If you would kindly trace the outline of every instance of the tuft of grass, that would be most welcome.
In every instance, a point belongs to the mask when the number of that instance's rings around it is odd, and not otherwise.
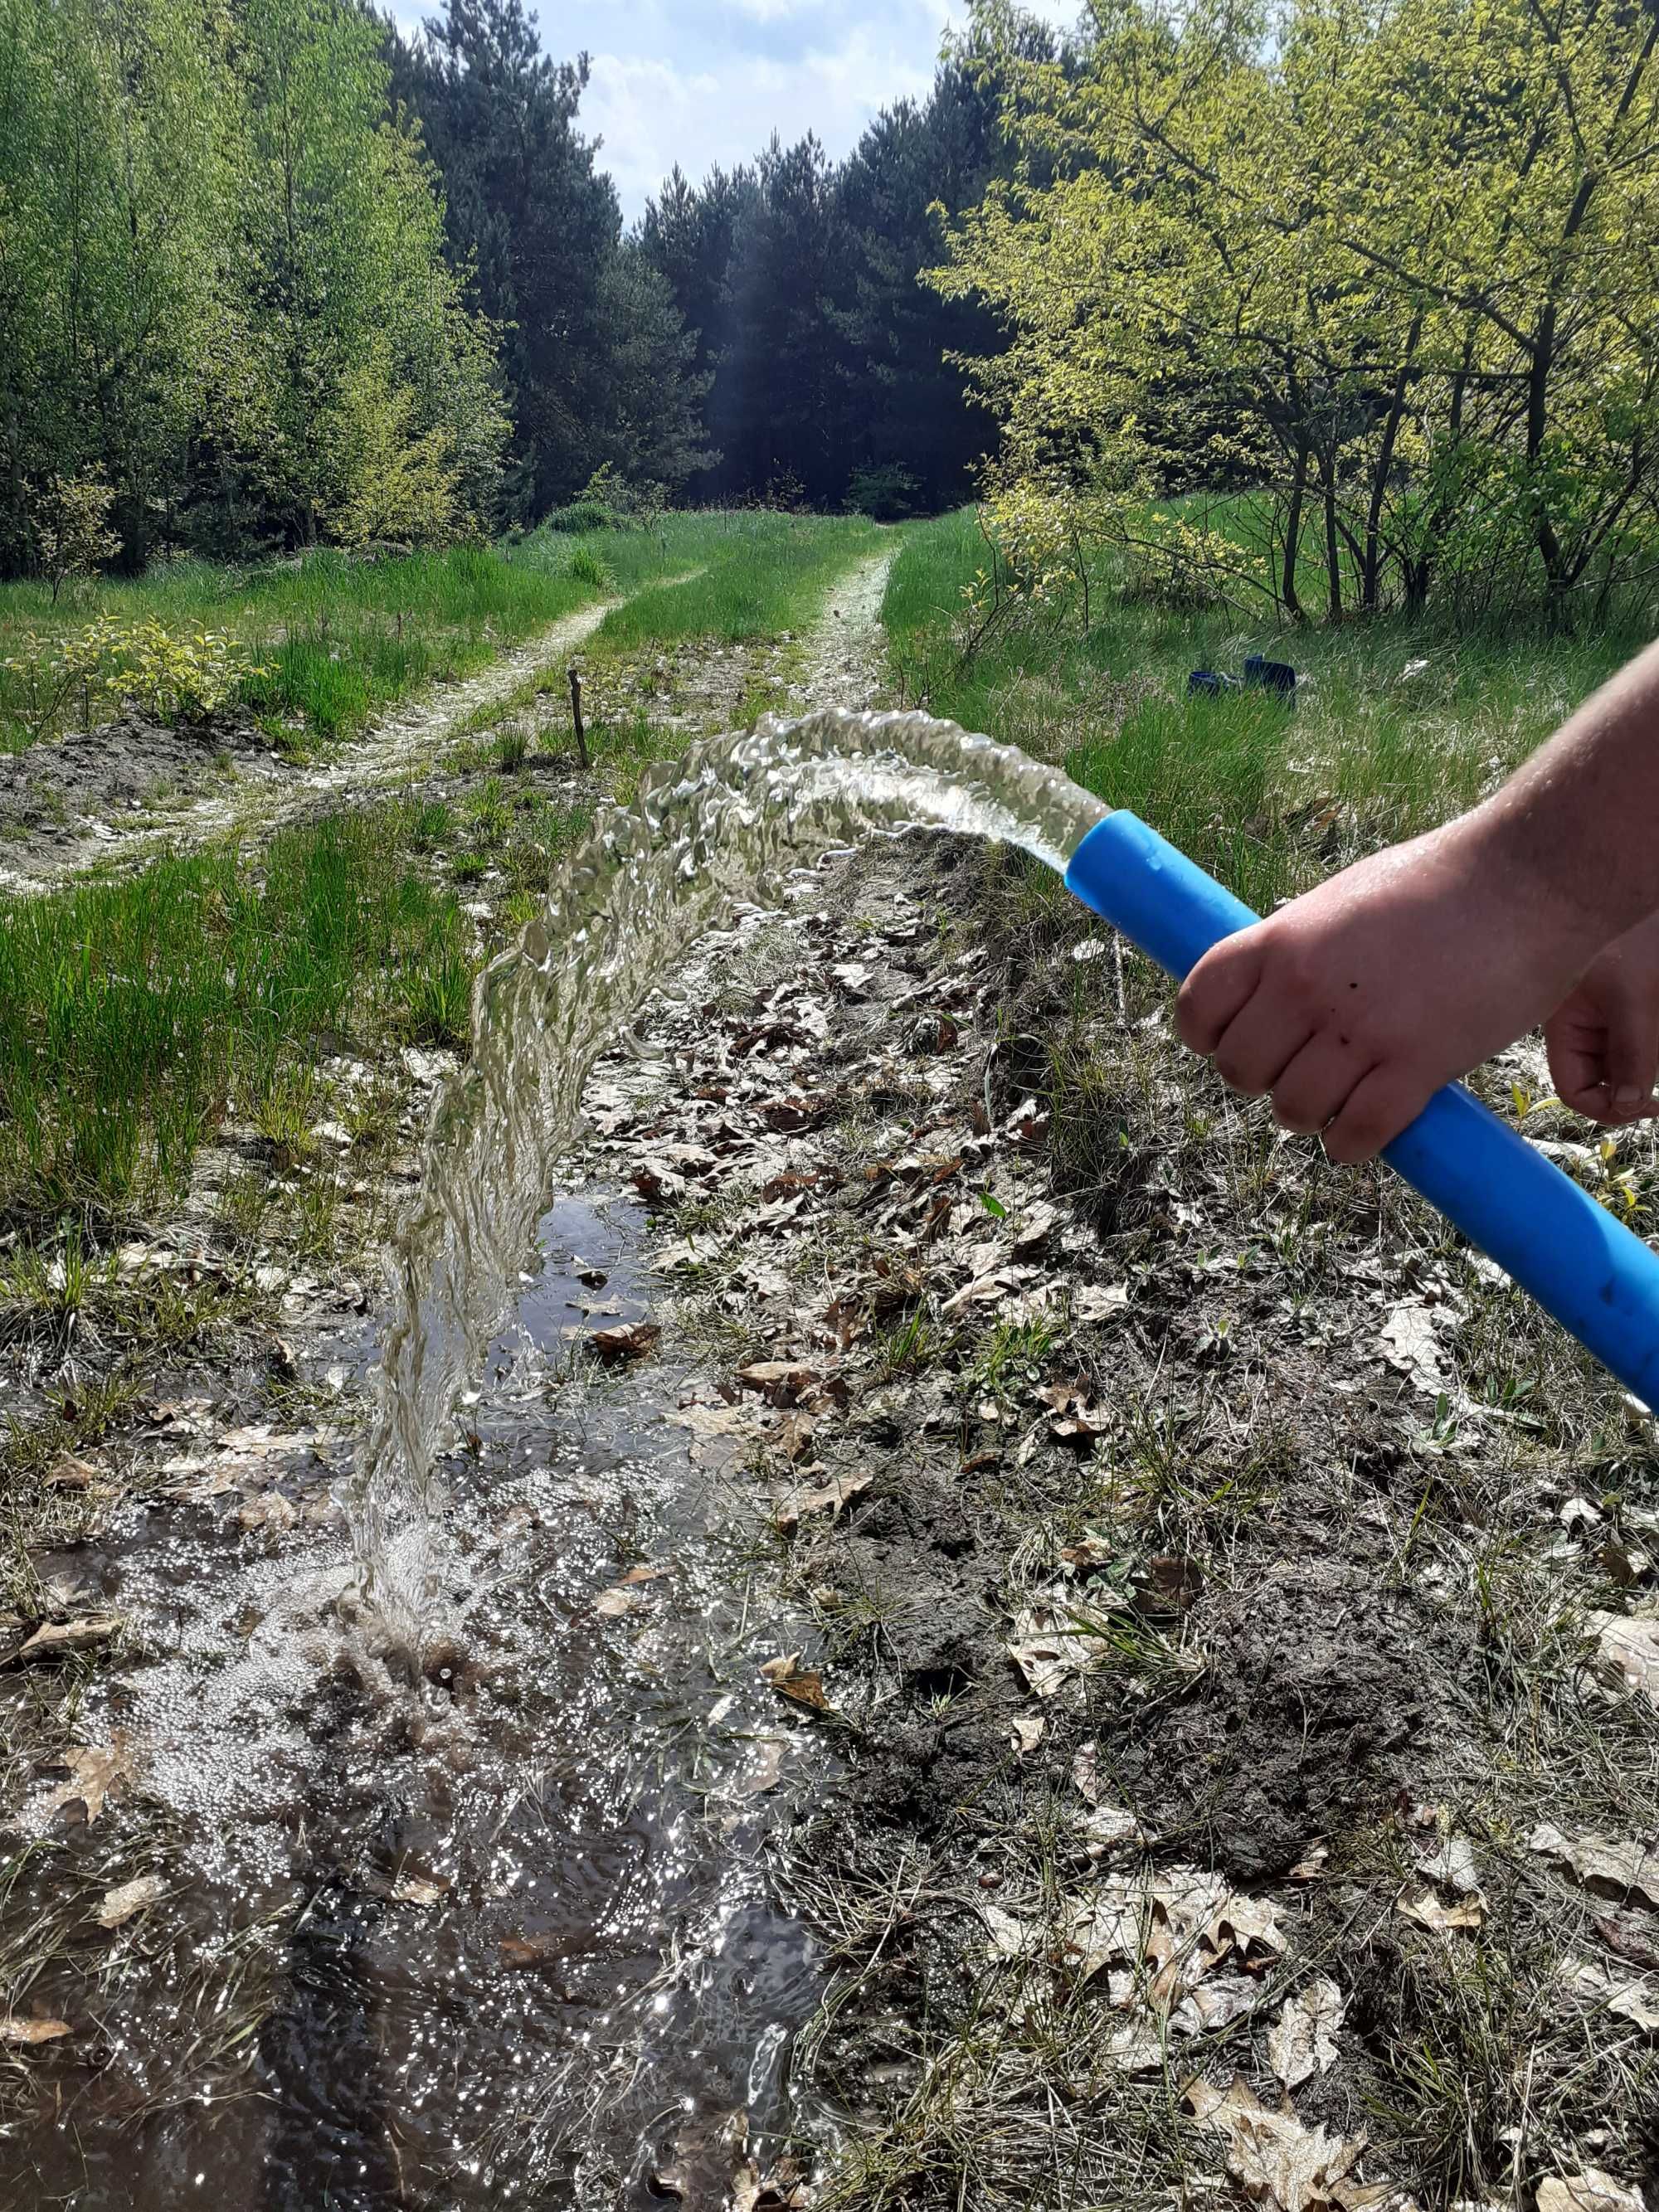
[[[281,1148],[301,1142],[308,1066],[319,1036],[370,1038],[388,1030],[454,1036],[456,996],[465,999],[466,927],[453,897],[427,884],[410,866],[409,847],[431,827],[426,809],[398,805],[338,816],[281,833],[258,858],[231,850],[161,861],[132,877],[16,904],[0,915],[0,996],[9,1017],[0,1027],[0,1203],[46,1212],[81,1208],[111,1218],[149,1206],[183,1186],[198,1146],[233,1111],[256,1121]]]
[[[471,963],[457,949],[448,948],[405,976],[398,1013],[398,1026],[409,1041],[464,1049],[471,1038]]]

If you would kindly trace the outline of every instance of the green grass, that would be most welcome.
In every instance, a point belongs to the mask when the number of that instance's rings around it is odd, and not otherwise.
[[[295,1088],[322,1039],[465,1042],[476,945],[456,894],[499,868],[508,882],[509,919],[534,905],[554,860],[586,831],[592,807],[550,803],[523,775],[524,740],[509,730],[488,748],[495,769],[458,805],[412,802],[366,809],[281,834],[258,855],[226,850],[165,860],[126,880],[88,885],[0,913],[0,1204],[27,1213],[71,1208],[108,1219],[155,1206],[182,1186],[203,1141],[229,1115],[279,1133],[304,1115]],[[364,565],[327,556],[248,579],[198,567],[167,569],[138,585],[100,586],[93,600],[182,625],[235,619],[246,636],[280,623],[281,643],[260,647],[272,672],[252,690],[262,711],[303,713],[313,730],[342,732],[383,702],[591,599],[594,586],[568,571],[586,543],[544,532],[499,555],[476,550]],[[715,514],[666,517],[659,529],[606,534],[603,573],[640,596],[618,611],[626,629],[605,640],[622,652],[674,637],[769,635],[815,613],[827,585],[880,537],[863,522]],[[41,617],[46,595],[18,586],[0,598],[0,625]],[[649,734],[629,727],[611,743],[628,770]],[[93,602],[59,615],[88,620]]]
[[[906,697],[1055,763],[1113,805],[1132,808],[1259,908],[1294,893],[1358,853],[1431,827],[1479,799],[1644,641],[1635,632],[1449,634],[1436,623],[1396,617],[1327,629],[1254,628],[1235,609],[1182,610],[1121,592],[1114,560],[1103,552],[1091,565],[1091,624],[1085,635],[1079,607],[1004,623],[965,656],[963,588],[989,558],[970,510],[909,531],[890,578],[884,613]],[[1237,674],[1252,650],[1294,663],[1304,684],[1293,715],[1259,694],[1188,699],[1187,676],[1195,667]]]
[[[582,650],[599,680],[586,696],[587,749],[612,798],[626,805],[644,765],[684,746],[688,732],[664,726],[638,698],[606,707],[606,671],[630,660],[644,665],[644,690],[653,696],[665,678],[650,672],[650,656],[680,647],[736,647],[802,634],[821,616],[832,587],[856,563],[893,541],[862,519],[807,517],[746,511],[668,515],[650,531],[614,532],[578,541],[580,551],[596,547],[608,570],[624,567],[635,593],[609,614]],[[459,726],[462,740],[451,755],[452,765],[463,769],[495,768],[515,775],[527,763],[532,732],[539,732],[539,754],[568,754],[570,744],[565,668],[544,668]],[[785,700],[796,656],[787,647],[750,677],[733,719],[745,726]],[[515,549],[516,560],[569,559],[570,537],[547,527]]]
[[[643,589],[608,616],[593,639],[594,649],[636,650],[643,647],[704,637],[738,643],[801,629],[819,613],[828,588],[860,558],[881,550],[884,535],[874,526],[859,518],[826,518],[760,512],[668,518],[678,568],[690,566],[695,550],[703,572]],[[625,537],[605,538],[602,550],[607,563]]]
[[[276,1128],[297,1071],[308,1066],[316,1040],[390,1031],[453,1042],[465,1033],[465,1000],[432,985],[465,961],[463,925],[453,899],[423,883],[408,866],[404,849],[416,810],[398,807],[341,817],[279,836],[258,864],[233,851],[164,861],[131,878],[12,906],[0,925],[0,1199],[14,1208],[83,1207],[105,1216],[154,1203],[184,1181],[198,1146],[228,1113]],[[445,1025],[434,1021],[435,1003],[456,1017]]]
[[[548,531],[501,550],[465,545],[440,552],[362,562],[330,550],[253,569],[183,560],[132,580],[106,580],[64,592],[54,606],[48,588],[27,582],[0,586],[0,750],[15,750],[82,719],[86,706],[78,692],[64,700],[52,727],[43,733],[26,711],[27,673],[4,662],[39,660],[31,646],[74,635],[100,614],[129,623],[152,618],[173,633],[230,632],[267,672],[246,681],[240,696],[272,731],[295,739],[340,739],[361,729],[374,712],[434,682],[461,677],[487,664],[500,649],[598,599],[636,590],[726,554],[750,518],[674,514],[657,530],[610,533],[601,550]],[[107,717],[113,702],[93,701],[93,720]]]
[[[257,856],[232,848],[161,861],[130,878],[14,903],[0,913],[0,1206],[15,1215],[72,1210],[106,1221],[156,1206],[183,1187],[198,1148],[228,1116],[261,1130],[279,1152],[302,1150],[307,1129],[331,1109],[312,1094],[319,1048],[377,1050],[400,1041],[465,1047],[469,1035],[471,980],[482,955],[453,889],[434,882],[429,856],[447,848],[453,885],[477,880],[496,853],[517,893],[535,893],[591,823],[592,811],[489,781],[459,808],[408,800],[347,812],[281,833]]]

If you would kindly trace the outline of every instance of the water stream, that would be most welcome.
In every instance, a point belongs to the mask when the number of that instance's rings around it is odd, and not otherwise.
[[[766,718],[751,735],[700,745],[650,775],[632,808],[608,815],[556,878],[544,917],[482,975],[475,991],[472,1058],[441,1097],[428,1131],[419,1192],[395,1240],[394,1306],[379,1374],[376,1419],[354,1486],[351,1516],[363,1583],[390,1638],[416,1650],[441,1626],[441,1567],[430,1551],[434,1460],[459,1390],[501,1317],[556,1171],[578,1127],[582,1087],[595,1060],[734,898],[763,896],[785,870],[868,836],[920,825],[1020,846],[1058,871],[1108,810],[1055,769],[920,712],[862,714],[830,708],[794,720]]]
[[[640,2212],[671,2196],[698,2212],[726,2203],[735,2158],[822,2141],[822,2116],[799,2109],[787,2059],[820,1986],[810,1940],[771,1896],[761,1856],[775,1806],[823,1788],[834,1765],[822,1731],[783,1713],[757,1670],[789,1632],[744,1563],[754,1502],[690,1453],[668,1357],[599,1383],[573,1351],[602,1274],[607,1313],[622,1322],[651,1310],[645,1219],[633,1197],[593,1187],[561,1197],[558,1164],[579,1141],[584,1085],[657,991],[717,973],[768,921],[738,902],[799,894],[790,873],[862,838],[920,824],[1017,843],[1058,869],[1105,810],[1052,769],[923,715],[823,713],[696,749],[653,775],[634,808],[608,816],[552,888],[544,918],[478,981],[472,1059],[434,1109],[417,1197],[397,1237],[391,1315],[335,1349],[374,1391],[374,1419],[337,1514],[325,1457],[290,1487],[299,1522],[268,1541],[207,1504],[159,1515],[131,1502],[62,1571],[143,1626],[143,1650],[88,1686],[77,1738],[131,1748],[137,1788],[18,1866],[8,1919],[40,1924],[151,1865],[163,1894],[129,1936],[65,1954],[33,1984],[30,2003],[85,2020],[88,1972],[100,1978],[100,2047],[77,2031],[35,2124],[0,2129],[0,2207],[67,2204],[82,2212],[475,2212],[508,2203]],[[606,1619],[595,1599],[636,1565],[650,1579],[638,1613]],[[655,1080],[622,1060],[616,1082]]]

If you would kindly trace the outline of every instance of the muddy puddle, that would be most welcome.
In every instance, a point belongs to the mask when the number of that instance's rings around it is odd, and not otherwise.
[[[350,1554],[331,1494],[344,1444],[283,1484],[284,1509],[265,1529],[211,1511],[125,1509],[102,1540],[52,1565],[143,1628],[143,1661],[88,1687],[76,1734],[109,1753],[99,1814],[26,1861],[4,1910],[58,1954],[29,1987],[30,2014],[74,2021],[73,2036],[40,2049],[39,2112],[0,2146],[0,2203],[162,2210],[196,2202],[235,2212],[386,2207],[721,2205],[747,2158],[766,2171],[794,2130],[786,2054],[818,1996],[818,1965],[805,1934],[769,1897],[763,1844],[789,1798],[822,1785],[826,1756],[757,1673],[789,1644],[750,1561],[742,1509],[672,1420],[678,1379],[672,1332],[653,1358],[609,1369],[588,1348],[592,1332],[644,1320],[653,1305],[639,1207],[591,1193],[547,1214],[512,1326],[498,1338],[442,1469],[449,1498],[439,1522],[453,1635],[428,1648],[423,1682],[400,1689],[337,1615]],[[150,1884],[143,1909],[98,1934],[134,1880]],[[29,1817],[60,1837],[42,1784]]]

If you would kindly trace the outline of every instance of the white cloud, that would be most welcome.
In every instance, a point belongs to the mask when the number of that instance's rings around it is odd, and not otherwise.
[[[670,60],[606,52],[592,55],[592,77],[581,110],[583,126],[603,138],[602,163],[615,177],[626,214],[636,216],[676,162],[695,180],[716,163],[727,167],[755,157],[776,131],[787,144],[814,131],[833,158],[848,152],[879,108],[902,97],[924,95],[933,79],[933,58],[860,28],[833,47],[809,48],[788,61],[753,54],[726,55],[708,66],[688,71]]]
[[[846,155],[879,109],[904,96],[923,96],[931,83],[943,36],[968,21],[968,0],[565,0],[556,8],[541,0],[541,42],[556,60],[588,51],[592,76],[581,108],[580,128],[605,141],[600,161],[615,177],[626,216],[636,218],[676,162],[695,180],[717,162],[727,167],[755,157],[776,130],[787,144],[814,131],[833,160]],[[1084,0],[1024,0],[1032,11],[1062,27],[1076,21]],[[397,20],[408,33],[441,6],[441,0],[392,0]]]

